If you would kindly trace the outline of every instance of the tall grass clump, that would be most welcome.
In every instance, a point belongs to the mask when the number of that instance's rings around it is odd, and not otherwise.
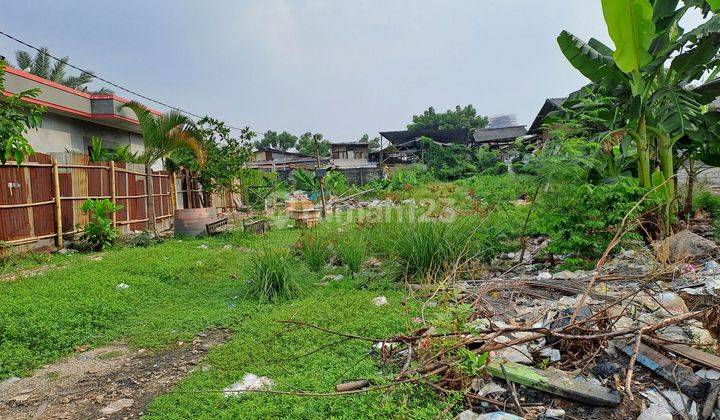
[[[325,230],[318,229],[306,233],[301,237],[297,245],[299,256],[307,265],[312,271],[320,271],[325,265],[331,261],[333,255],[331,247],[330,233]]]
[[[346,266],[351,273],[357,273],[360,269],[364,261],[367,254],[367,246],[364,237],[361,232],[352,231],[340,238],[335,246],[335,251],[340,263]]]
[[[509,223],[497,214],[490,217],[461,217],[451,221],[421,221],[409,223],[395,222],[382,223],[372,226],[369,232],[370,242],[377,253],[391,259],[398,264],[398,277],[421,279],[431,282],[446,273],[456,262],[463,263],[471,259],[486,262],[490,260],[499,253],[508,251],[511,246],[511,241],[516,235],[514,223]]]
[[[295,276],[295,271],[296,265],[292,259],[287,253],[276,251],[266,251],[254,256],[251,261],[249,271],[250,276],[248,293],[257,299],[262,303],[273,303],[285,300],[290,300],[297,296],[301,290],[300,285]]]

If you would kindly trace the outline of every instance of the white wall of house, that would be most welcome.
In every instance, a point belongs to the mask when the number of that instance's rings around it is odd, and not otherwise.
[[[132,152],[143,152],[143,142],[141,134],[105,126],[90,122],[53,113],[44,113],[42,120],[42,126],[37,130],[29,130],[25,135],[35,150],[41,153],[62,152],[67,150],[82,153],[87,153],[90,140],[94,135],[103,139],[103,146],[107,148],[115,148],[120,146],[129,145]]]

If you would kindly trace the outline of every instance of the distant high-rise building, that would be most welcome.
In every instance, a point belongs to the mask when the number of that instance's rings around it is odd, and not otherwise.
[[[489,122],[485,128],[491,129],[496,128],[510,127],[517,126],[517,118],[515,114],[507,114],[505,115],[501,115],[488,118]]]

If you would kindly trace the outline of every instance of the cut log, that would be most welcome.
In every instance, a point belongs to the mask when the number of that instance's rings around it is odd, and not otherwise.
[[[358,380],[336,385],[336,392],[342,392],[358,390],[366,387],[369,385],[369,381],[365,380]]]
[[[578,380],[564,372],[556,369],[540,370],[513,362],[496,360],[487,365],[487,371],[494,377],[513,382],[586,404],[597,406],[614,406],[620,404],[620,397],[618,393],[606,387]]]

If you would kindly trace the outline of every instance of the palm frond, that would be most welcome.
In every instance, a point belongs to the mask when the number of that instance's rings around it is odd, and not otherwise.
[[[49,51],[47,47],[41,47],[35,56],[30,72],[31,73],[44,78],[48,78],[50,70],[50,62]]]
[[[31,69],[33,62],[32,57],[27,51],[19,50],[15,53],[16,62],[19,69],[27,71]]]
[[[50,72],[49,76],[49,80],[59,83],[63,82],[65,75],[65,68],[70,58],[66,56],[61,59],[62,60],[57,61]]]
[[[83,72],[78,76],[73,76],[69,77],[63,81],[63,85],[76,89],[78,89],[91,82],[93,78],[93,72]]]
[[[170,146],[168,153],[183,147],[190,149],[196,157],[199,166],[204,166],[206,158],[206,152],[200,141],[198,139],[195,132],[187,127],[183,127],[177,126],[167,134],[168,135]]]
[[[156,153],[152,153],[153,149],[158,149],[158,137],[163,137],[158,135],[158,128],[156,118],[145,106],[134,100],[123,105],[121,109],[127,108],[133,111],[136,115],[141,128],[145,146],[145,151],[141,157],[142,161],[152,164],[160,157],[155,157]]]

